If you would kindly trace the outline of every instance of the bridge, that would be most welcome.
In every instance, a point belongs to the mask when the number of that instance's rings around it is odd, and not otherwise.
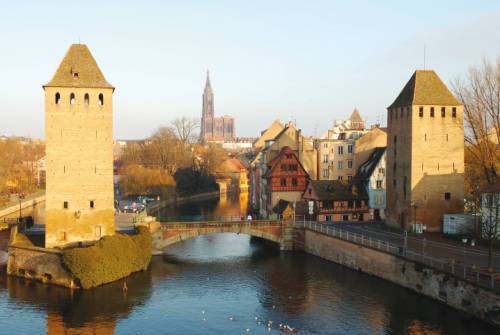
[[[180,222],[156,223],[156,227],[152,227],[153,235],[153,246],[157,253],[169,246],[178,242],[190,239],[198,236],[219,233],[231,233],[244,234],[267,240],[279,246],[280,250],[293,250],[293,243],[294,233],[293,222],[274,220],[239,220],[237,221],[214,221],[192,222]]]

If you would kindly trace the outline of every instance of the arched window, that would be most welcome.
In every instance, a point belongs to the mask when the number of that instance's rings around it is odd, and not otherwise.
[[[101,105],[101,107],[104,103],[104,97],[102,93],[100,93],[98,97],[99,99],[99,105]]]
[[[58,92],[56,92],[55,97],[55,104],[59,104],[60,102],[60,93]]]
[[[87,93],[85,93],[84,98],[84,103],[85,105],[89,105],[89,94]]]
[[[75,103],[75,95],[76,94],[72,93],[70,95],[70,105],[74,105]]]

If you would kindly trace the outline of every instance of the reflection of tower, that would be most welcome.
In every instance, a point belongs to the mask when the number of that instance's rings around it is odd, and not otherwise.
[[[64,322],[63,317],[55,313],[48,312],[47,317],[47,334],[50,335],[75,334],[87,334],[106,335],[110,335],[115,334],[116,321],[102,321],[98,322],[86,323],[82,325],[76,326],[69,326]]]
[[[214,99],[213,90],[211,86],[209,73],[207,69],[207,74],[205,86],[203,95],[202,100],[202,113],[201,128],[200,141],[210,141],[214,139]]]

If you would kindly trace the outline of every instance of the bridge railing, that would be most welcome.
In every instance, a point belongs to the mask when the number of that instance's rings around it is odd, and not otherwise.
[[[187,216],[157,216],[157,221],[162,223],[177,222],[177,223],[182,222],[221,222],[244,221],[251,221],[253,220],[248,220],[246,216],[232,215],[191,215]]]
[[[500,291],[500,275],[497,273],[490,273],[475,266],[469,266],[463,263],[458,262],[453,259],[444,259],[428,256],[422,249],[421,253],[409,250],[402,245],[397,244],[382,240],[329,225],[311,221],[297,222],[297,225],[313,231],[319,232],[340,239],[374,249],[400,256],[409,260],[425,264],[429,266],[462,278],[474,284],[498,291]]]

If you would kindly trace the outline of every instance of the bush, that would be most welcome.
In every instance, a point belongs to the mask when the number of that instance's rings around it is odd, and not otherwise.
[[[152,239],[148,227],[137,227],[136,234],[131,236],[118,233],[112,236],[106,236],[101,239],[95,244],[89,247],[67,249],[63,251],[63,263],[71,273],[71,275],[79,281],[82,288],[87,289],[107,283],[112,282],[125,277],[136,271],[146,270],[150,263],[152,251]]]

